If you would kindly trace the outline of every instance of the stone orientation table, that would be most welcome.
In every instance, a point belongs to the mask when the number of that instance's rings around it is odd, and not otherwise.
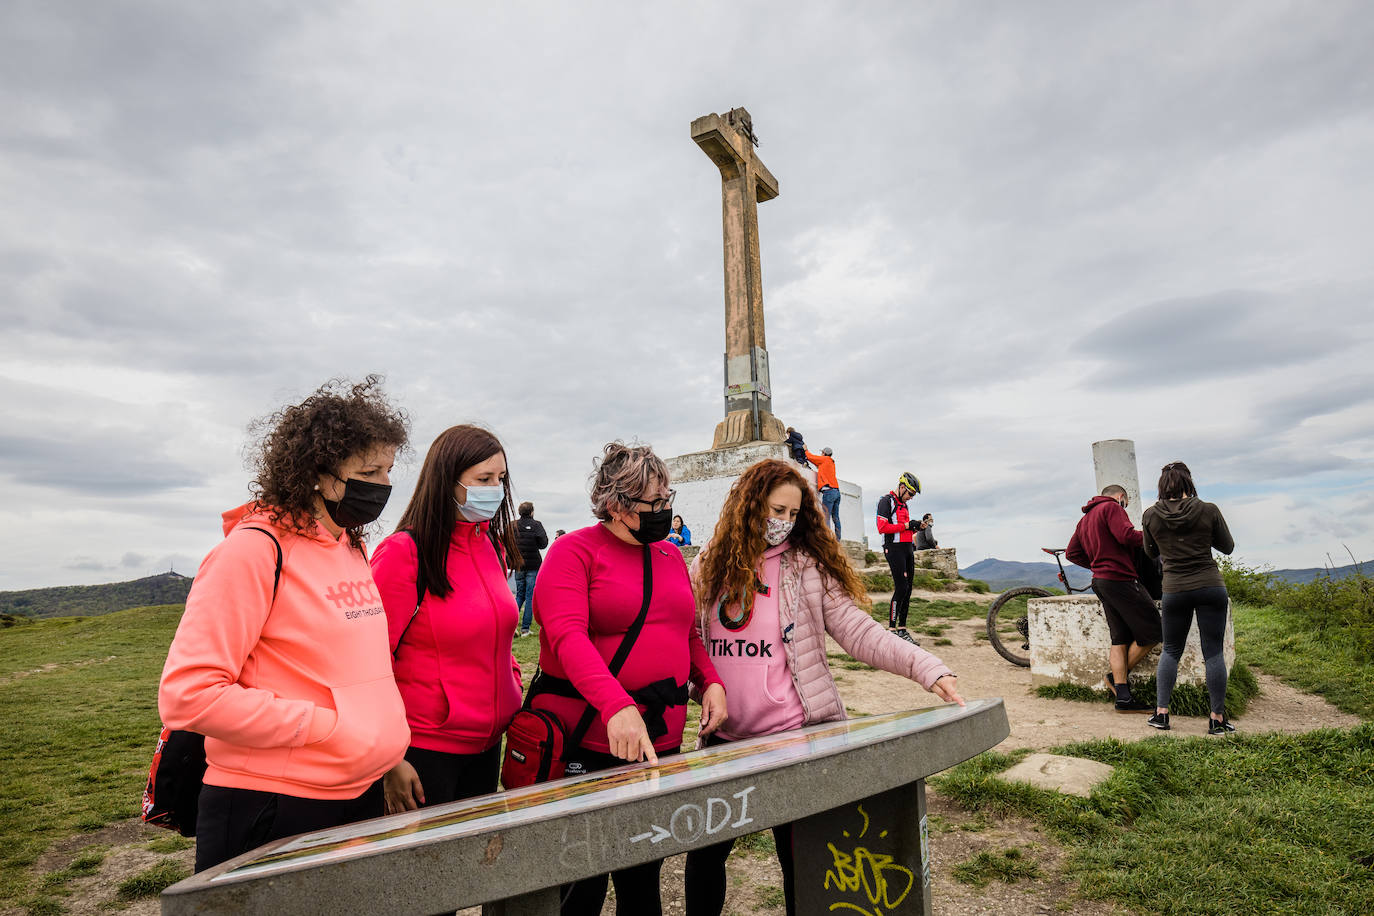
[[[162,894],[162,914],[430,914],[484,903],[485,914],[557,914],[562,883],[676,854],[793,821],[798,912],[930,913],[930,877],[924,779],[995,746],[1010,733],[1001,698],[953,706],[848,719],[666,758],[656,766],[636,764],[279,840],[173,885]]]

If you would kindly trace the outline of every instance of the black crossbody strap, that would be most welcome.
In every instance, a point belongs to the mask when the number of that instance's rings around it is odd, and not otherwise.
[[[638,616],[626,633],[608,666],[609,674],[616,676],[628,657],[646,621],[652,595],[652,566],[651,549],[649,545],[643,545],[643,600]],[[579,747],[597,714],[596,708],[588,701],[587,707],[569,739],[568,747],[573,748]]]
[[[248,530],[255,530],[267,536],[273,543],[275,547],[276,557],[274,573],[273,592],[273,602],[275,601],[283,566],[283,555],[280,543],[276,537],[269,531],[263,528],[252,526],[243,526]]]

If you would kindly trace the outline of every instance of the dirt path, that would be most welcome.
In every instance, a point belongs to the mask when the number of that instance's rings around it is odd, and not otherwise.
[[[1110,904],[1076,899],[1074,885],[1059,875],[1065,851],[1031,822],[1016,817],[989,821],[929,791],[934,911],[947,916],[986,914],[1029,916],[1067,912],[1097,916],[1126,912]],[[943,636],[951,645],[935,646],[936,637],[918,636],[926,648],[940,656],[959,676],[959,690],[965,698],[1003,697],[1012,733],[997,749],[1044,749],[1091,738],[1114,737],[1130,740],[1163,734],[1175,737],[1204,734],[1203,719],[1175,718],[1173,731],[1162,734],[1146,727],[1143,715],[1117,714],[1110,705],[1038,698],[1032,691],[1029,670],[1009,665],[980,637],[983,620],[950,620]],[[44,874],[66,867],[83,850],[97,844],[110,849],[98,873],[72,880],[62,901],[66,912],[83,916],[116,911],[137,916],[154,916],[160,911],[156,898],[140,900],[125,907],[113,902],[120,881],[171,858],[191,867],[191,850],[162,854],[146,849],[150,840],[164,840],[169,834],[133,820],[64,841],[42,858],[36,870]],[[1242,731],[1304,732],[1318,728],[1354,726],[1361,720],[1263,674],[1256,673],[1262,691],[1236,726]],[[839,658],[831,665],[850,714],[873,714],[937,705],[940,700],[906,679],[880,671],[847,669]],[[781,916],[781,876],[771,850],[737,850],[729,864],[730,881],[724,913]],[[984,850],[998,854],[1013,848],[1037,864],[1043,876],[1010,884],[995,881],[982,889],[959,883],[952,878],[954,868]],[[682,855],[665,860],[662,881],[665,914],[682,914]],[[989,601],[993,597],[916,592],[917,598]],[[23,910],[3,905],[0,916],[20,916]],[[830,642],[830,653],[843,655],[838,645]],[[614,914],[614,904],[609,900],[603,914]]]
[[[1172,731],[1160,733],[1145,725],[1145,715],[1117,713],[1111,705],[1042,698],[1032,693],[1030,669],[1014,667],[999,657],[983,637],[984,623],[980,620],[948,621],[949,629],[944,635],[953,645],[936,647],[934,638],[917,635],[923,646],[941,657],[959,676],[958,687],[964,698],[1003,697],[1012,733],[997,749],[1030,748],[1041,749],[1102,736],[1132,740],[1160,734],[1176,737],[1205,734],[1206,724],[1202,718],[1174,717]],[[1336,709],[1321,698],[1296,690],[1269,676],[1256,671],[1261,690],[1244,717],[1235,720],[1240,731],[1304,732],[1326,727],[1346,727],[1360,724],[1360,718]],[[942,701],[901,677],[875,670],[846,670],[836,664],[835,675],[847,708],[854,714],[873,714],[937,705]],[[843,651],[831,640],[829,652],[839,654]]]

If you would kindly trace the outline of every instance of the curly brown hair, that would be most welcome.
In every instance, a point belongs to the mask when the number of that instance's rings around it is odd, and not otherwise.
[[[370,374],[354,385],[343,379],[329,379],[301,403],[285,407],[250,424],[249,430],[256,440],[252,448],[251,465],[255,475],[248,488],[257,502],[267,508],[272,524],[305,534],[314,530],[316,486],[322,473],[335,474],[347,458],[379,446],[392,446],[399,450],[406,445],[409,420],[404,412],[391,406],[380,391],[381,378]],[[361,549],[363,526],[347,529],[350,545]]]
[[[745,610],[752,609],[756,567],[768,545],[764,537],[768,496],[778,487],[791,484],[802,493],[800,509],[788,540],[793,547],[813,558],[824,573],[841,586],[857,602],[867,601],[865,589],[825,522],[814,491],[798,471],[787,462],[767,459],[752,466],[736,481],[727,497],[711,539],[702,552],[696,584],[698,603],[703,612],[719,598],[729,601],[738,600]]]

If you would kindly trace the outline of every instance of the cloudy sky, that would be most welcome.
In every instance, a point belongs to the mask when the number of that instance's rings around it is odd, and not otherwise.
[[[245,499],[247,423],[334,377],[378,372],[413,419],[415,451],[400,467],[386,523],[395,523],[428,442],[451,423],[482,421],[506,442],[514,484],[550,529],[587,524],[586,475],[606,440],[637,437],[667,456],[708,448],[721,411],[723,311],[718,171],[689,138],[693,117],[747,106],[782,195],[760,207],[767,328],[777,415],[835,453],[842,476],[863,486],[869,507],[905,468],[920,474],[939,535],[961,558],[1039,559],[1038,546],[1064,543],[1093,484],[1092,441],[1134,438],[1147,499],[1164,461],[1188,460],[1204,497],[1222,505],[1245,561],[1291,567],[1374,558],[1374,7],[1353,2],[811,3],[58,3],[18,0],[0,6],[0,469],[1,589],[110,581],[193,567],[219,537],[219,512]]]

